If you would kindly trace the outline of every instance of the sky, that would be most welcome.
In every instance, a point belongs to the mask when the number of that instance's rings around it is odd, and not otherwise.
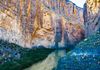
[[[83,6],[86,0],[69,0],[73,2],[78,6],[82,8],[83,8]]]

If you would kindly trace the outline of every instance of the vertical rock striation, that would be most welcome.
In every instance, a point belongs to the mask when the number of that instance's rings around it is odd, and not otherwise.
[[[0,37],[1,38],[7,40],[11,42],[13,42],[23,46],[28,47],[43,46],[48,48],[49,47],[53,46],[66,47],[70,45],[74,45],[76,44],[83,39],[84,39],[84,27],[83,22],[84,24],[83,15],[83,10],[70,1],[62,0],[13,0],[12,2],[8,1],[7,5],[6,2],[7,1],[0,1],[0,7],[1,11],[0,12],[4,12],[2,13],[1,13],[0,17],[4,17],[5,20],[7,22],[8,18],[10,18],[9,23],[2,22],[4,20],[0,18],[0,26],[2,27],[1,31],[3,29],[5,30],[0,33],[4,35]],[[9,34],[9,36],[6,36],[6,34]],[[3,16],[6,15],[8,17],[5,17]],[[3,14],[5,15],[2,16],[2,14]],[[11,16],[8,16],[9,14]],[[7,26],[4,26],[5,24]],[[12,40],[14,39],[15,41]],[[13,23],[12,21],[13,19]],[[4,25],[2,25],[3,23]],[[5,34],[3,34],[4,32]],[[3,2],[5,3],[2,3]]]
[[[98,31],[100,31],[100,0],[87,0],[85,4],[84,5],[84,13],[83,11],[84,15],[84,23],[85,27],[86,37],[91,35]]]

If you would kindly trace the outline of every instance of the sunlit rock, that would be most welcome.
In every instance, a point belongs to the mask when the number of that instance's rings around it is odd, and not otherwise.
[[[5,29],[4,35],[1,31],[1,35],[3,35],[3,37],[1,36],[2,39],[7,40],[14,43],[18,44],[25,47],[37,47],[42,45],[43,46],[48,48],[49,47],[55,46],[58,45],[58,47],[67,47],[68,43],[70,45],[75,45],[83,39],[84,39],[84,28],[83,21],[84,23],[83,16],[83,10],[70,1],[62,0],[34,0],[26,1],[28,0],[23,1],[19,0],[17,0],[10,2],[10,0],[7,4],[3,3],[0,3],[0,5],[4,5],[3,8],[0,7],[2,14],[1,12],[0,19],[0,26]],[[6,7],[9,8],[6,6],[11,6],[11,10],[6,10],[5,6]],[[3,16],[1,15],[4,14]],[[4,2],[6,2],[5,0]],[[17,5],[14,5],[15,4]],[[4,11],[6,12],[3,12]]]
[[[84,5],[84,13],[83,11],[84,15],[84,23],[85,27],[86,37],[91,35],[97,32],[98,31],[100,31],[100,0],[87,0],[85,4]]]

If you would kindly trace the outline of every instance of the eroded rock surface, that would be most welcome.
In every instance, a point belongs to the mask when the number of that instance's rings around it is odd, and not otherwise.
[[[100,0],[87,0],[84,6],[84,20],[85,22],[84,23],[85,27],[86,37],[91,35],[97,32],[98,31],[100,31]]]
[[[8,41],[16,43],[23,46],[28,47],[41,46],[41,45],[46,47],[50,47],[55,45],[55,43],[59,45],[60,46],[65,47],[63,46],[67,47],[67,45],[74,45],[76,44],[84,38],[84,34],[83,17],[83,10],[80,8],[76,6],[76,5],[69,1],[61,0],[62,1],[56,0],[32,0],[26,1],[28,0],[23,1],[19,0],[13,0],[12,2],[8,1],[7,5],[5,0],[0,3],[1,7],[0,7],[2,14],[1,12],[0,19],[0,26],[2,27],[1,31],[1,35],[2,35],[0,38],[5,39],[3,40],[8,40]],[[2,31],[3,28],[6,31]],[[6,8],[8,8],[9,6],[10,10]],[[6,3],[1,3],[4,2]],[[3,20],[4,19],[5,19],[5,21]],[[4,11],[6,12],[3,12]],[[11,16],[8,16],[9,15]],[[5,16],[7,17],[4,17]],[[2,18],[3,17],[3,19]]]

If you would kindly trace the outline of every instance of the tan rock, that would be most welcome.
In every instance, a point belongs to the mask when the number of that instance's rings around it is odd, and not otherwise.
[[[3,29],[7,29],[3,31],[5,32],[0,32],[0,33],[4,35],[3,38],[1,35],[1,39],[2,38],[11,42],[21,45],[25,47],[33,47],[37,46],[37,47],[42,45],[43,46],[49,48],[47,47],[51,47],[55,45],[55,43],[59,43],[57,44],[62,47],[67,47],[63,44],[65,43],[70,43],[68,44],[73,45],[82,40],[84,36],[84,32],[83,23],[84,22],[83,17],[83,10],[75,5],[71,2],[68,1],[67,4],[65,0],[34,0],[30,0],[30,2],[27,2],[27,0],[23,1],[17,1],[19,2],[13,1],[17,3],[14,4],[17,4],[14,11],[12,10],[11,14],[13,14],[13,16],[14,18],[9,17],[7,14],[8,13],[3,13],[8,17],[4,17],[5,19],[5,21],[4,22],[1,18],[0,22],[0,27],[1,25]],[[12,13],[13,12],[15,12],[17,9],[17,13],[16,14]],[[8,18],[10,18],[9,22],[8,23]],[[1,23],[2,20],[3,23]],[[11,4],[10,2],[9,4]],[[56,2],[53,2],[54,1]]]

